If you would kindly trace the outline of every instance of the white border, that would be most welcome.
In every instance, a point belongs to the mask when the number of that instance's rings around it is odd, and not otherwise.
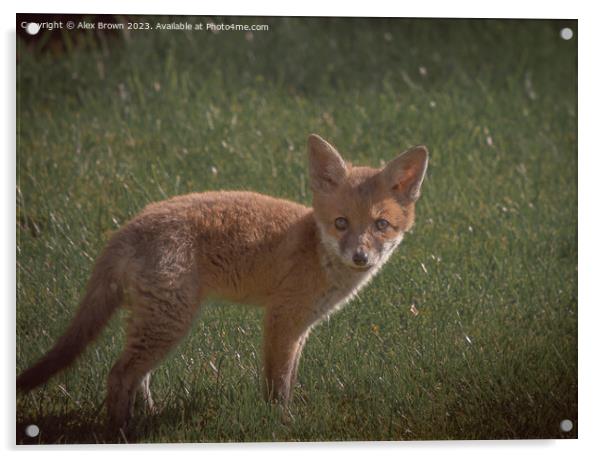
[[[360,458],[371,453],[383,457],[399,457],[403,454],[421,457],[436,455],[448,458],[525,457],[540,453],[552,458],[591,457],[601,449],[597,441],[602,427],[602,407],[600,394],[602,383],[599,352],[602,348],[599,328],[602,323],[601,308],[596,289],[600,274],[596,262],[601,259],[599,238],[601,183],[597,176],[601,165],[597,134],[600,130],[601,116],[600,80],[600,19],[593,2],[565,1],[530,2],[512,0],[496,3],[469,0],[402,2],[395,3],[373,0],[356,4],[326,2],[317,0],[289,3],[270,1],[217,1],[198,3],[182,0],[159,2],[127,0],[105,0],[94,4],[80,1],[38,1],[20,1],[14,8],[2,2],[2,12],[4,65],[1,74],[4,106],[1,112],[4,150],[1,155],[3,180],[0,214],[6,223],[2,225],[3,259],[2,291],[4,295],[4,336],[2,342],[6,345],[0,381],[4,412],[0,417],[1,447],[10,455],[14,454],[14,364],[15,224],[15,38],[15,12],[181,14],[342,16],[467,17],[526,18],[577,18],[579,47],[579,350],[579,440],[553,441],[519,441],[375,443],[201,445],[132,445],[128,447],[46,447],[42,449],[21,449],[21,457],[36,454],[57,458],[86,451],[87,456],[100,457],[108,451],[117,456],[143,455],[147,457],[159,457],[172,450],[178,454],[199,456],[213,453],[262,458],[286,455],[291,458],[326,454]]]
[[[59,0],[51,2],[40,0],[27,0],[18,3],[18,12],[57,13],[128,13],[151,14],[188,14],[300,16],[391,16],[414,17],[482,17],[505,18],[554,18],[575,19],[577,15],[579,2],[546,1],[545,5],[521,0],[507,0],[495,3],[471,0],[391,2],[376,0],[365,2],[356,2],[308,0],[300,2],[254,1],[217,1],[193,3],[185,0],[171,0],[163,2],[138,2],[134,0],[107,0],[95,3]]]

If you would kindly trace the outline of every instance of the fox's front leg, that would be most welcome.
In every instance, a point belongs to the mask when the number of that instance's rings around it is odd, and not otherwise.
[[[308,333],[308,328],[301,326],[304,322],[294,315],[286,313],[290,308],[284,307],[280,308],[272,308],[266,312],[264,324],[264,351],[265,396],[269,400],[287,404],[291,398],[298,364],[301,352]]]

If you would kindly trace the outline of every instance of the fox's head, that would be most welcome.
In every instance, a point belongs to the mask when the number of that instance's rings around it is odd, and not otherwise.
[[[311,134],[308,140],[309,164],[314,213],[322,241],[328,252],[347,266],[356,270],[366,271],[385,262],[403,238],[404,233],[410,229],[414,221],[415,204],[420,195],[421,186],[427,168],[428,152],[425,146],[416,146],[401,154],[380,169],[365,167],[355,167],[345,162],[334,147],[317,135]]]

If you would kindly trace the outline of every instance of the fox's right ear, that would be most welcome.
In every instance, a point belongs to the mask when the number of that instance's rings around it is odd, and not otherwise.
[[[419,198],[422,184],[428,164],[428,151],[425,146],[421,145],[409,149],[388,163],[381,172],[391,188],[400,200],[414,202]]]
[[[311,134],[308,139],[308,150],[309,162],[310,182],[312,191],[317,192],[329,192],[335,189],[346,177],[348,172],[346,163],[333,146],[316,134]]]

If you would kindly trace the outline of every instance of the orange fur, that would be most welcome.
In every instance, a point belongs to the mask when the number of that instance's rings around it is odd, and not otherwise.
[[[114,235],[97,262],[76,316],[64,335],[41,360],[18,377],[17,386],[24,391],[34,388],[71,363],[97,335],[120,304],[131,310],[125,349],[109,374],[107,400],[110,423],[123,428],[130,416],[136,391],[141,390],[150,409],[153,404],[149,386],[151,371],[187,333],[202,302],[211,296],[265,307],[264,334],[264,358],[266,394],[269,399],[288,402],[295,380],[301,351],[312,327],[347,301],[374,275],[390,255],[414,221],[414,209],[427,164],[427,150],[423,147],[416,147],[399,156],[382,169],[352,166],[344,162],[334,147],[316,135],[311,135],[308,144],[311,185],[314,193],[313,208],[256,193],[221,191],[189,194],[149,205]],[[346,225],[344,231],[334,225],[337,218],[344,218]]]

